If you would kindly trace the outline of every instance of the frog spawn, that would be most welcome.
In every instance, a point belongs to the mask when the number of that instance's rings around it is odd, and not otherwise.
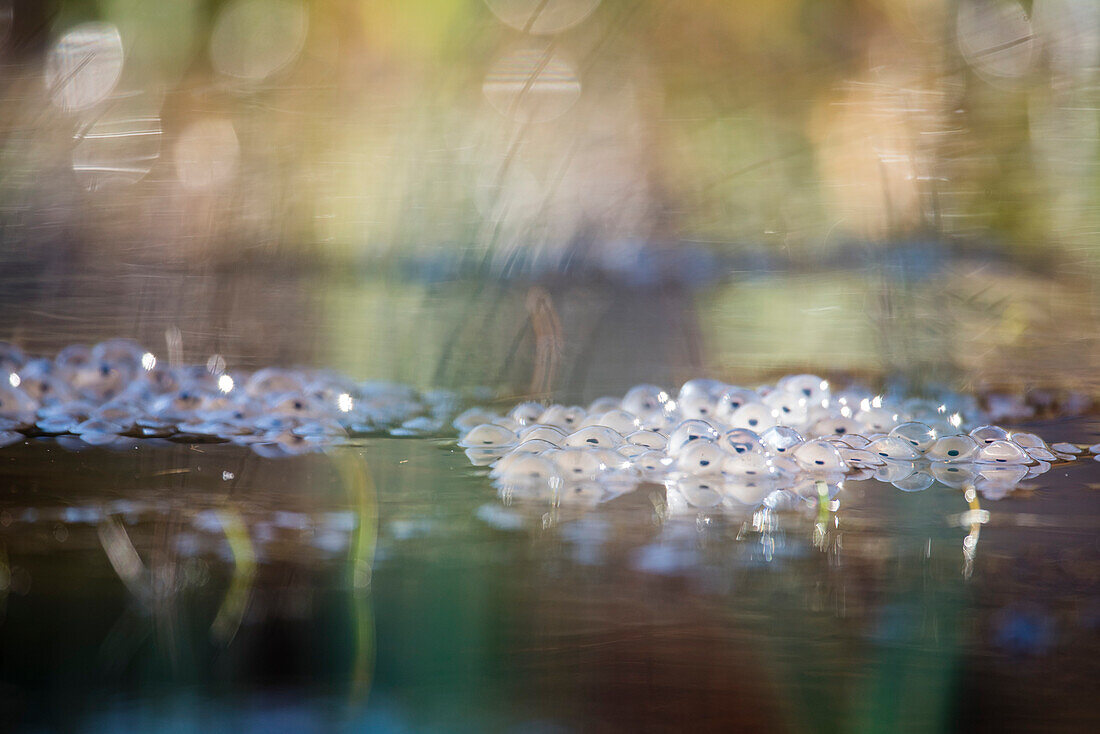
[[[356,381],[328,370],[266,368],[253,372],[229,369],[221,356],[196,365],[166,365],[133,340],[115,339],[92,346],[69,345],[52,358],[29,358],[18,347],[0,341],[0,448],[42,437],[54,437],[63,447],[79,449],[89,445],[130,449],[136,440],[191,442],[230,442],[250,446],[260,456],[278,457],[320,450],[360,435],[437,436],[456,430],[467,436],[476,427],[500,417],[475,405],[486,396],[437,390],[422,392],[401,384]],[[508,432],[539,419],[545,407],[519,406],[513,411],[518,419],[500,427]]]
[[[755,390],[704,380],[689,381],[676,394],[652,385],[637,385],[620,400],[603,396],[588,406],[539,406],[538,423],[516,424],[533,419],[537,407],[523,403],[505,417],[491,416],[486,425],[469,429],[456,423],[472,460],[493,466],[491,475],[502,491],[513,497],[521,493],[558,502],[569,502],[571,483],[584,482],[584,502],[593,501],[593,487],[603,487],[605,500],[641,483],[658,483],[688,506],[711,506],[752,504],[778,490],[815,494],[822,485],[832,493],[846,481],[874,478],[906,491],[922,491],[937,481],[949,487],[973,486],[996,497],[1024,480],[1048,471],[1052,462],[1070,460],[1083,450],[1071,444],[1050,446],[1033,433],[1013,433],[994,425],[978,425],[967,432],[964,415],[948,411],[948,404],[916,400],[897,402],[854,389],[833,393],[825,380],[809,375],[795,375]],[[471,437],[504,425],[513,425],[513,433],[503,437],[488,460],[479,460]],[[510,458],[519,452],[548,458],[558,470],[545,481]],[[970,420],[979,424],[987,418],[971,400],[957,397],[950,406],[967,409]],[[515,444],[527,435],[537,440]]]

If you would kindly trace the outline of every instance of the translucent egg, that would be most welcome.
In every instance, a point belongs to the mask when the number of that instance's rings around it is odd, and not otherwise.
[[[752,390],[739,387],[730,387],[717,398],[715,407],[717,419],[728,422],[733,414],[744,405],[762,402],[759,394]]]
[[[667,451],[671,456],[675,456],[689,443],[696,440],[705,439],[711,441],[717,440],[719,436],[717,430],[707,422],[700,420],[687,420],[679,424],[669,435],[667,445]]]
[[[636,416],[658,411],[664,409],[670,399],[669,394],[662,388],[652,385],[639,385],[630,389],[623,398],[621,402],[622,409]]]
[[[1043,439],[1034,433],[1022,432],[1012,432],[1008,437],[1012,442],[1025,449],[1036,448],[1040,448],[1047,449],[1047,445]]]
[[[805,398],[798,395],[777,390],[764,397],[764,404],[771,408],[776,420],[780,425],[791,426],[803,426],[808,418],[808,404]]]
[[[1030,467],[1025,479],[1032,479],[1045,473],[1050,470],[1051,465],[1048,461],[1038,460],[1034,465]]]
[[[911,461],[920,458],[921,453],[907,440],[891,435],[873,441],[865,447],[867,451],[874,453],[883,458],[896,460]]]
[[[855,420],[863,426],[867,431],[886,433],[890,431],[897,423],[895,411],[885,408],[877,408],[871,407],[867,409],[861,409],[855,416]]]
[[[518,405],[509,412],[507,416],[521,426],[539,423],[541,415],[546,411],[546,407],[539,403],[533,402],[525,402]]]
[[[847,447],[838,447],[842,458],[847,465],[858,468],[873,468],[882,466],[887,460],[875,453],[861,449],[855,449]]]
[[[1066,442],[1060,442],[1051,445],[1050,447],[1053,451],[1075,455],[1081,454],[1083,450],[1074,444]]]
[[[774,426],[760,434],[760,441],[768,451],[778,454],[785,454],[804,441],[802,435],[794,429],[786,426]]]
[[[978,451],[978,446],[974,439],[965,435],[945,436],[938,439],[927,452],[928,458],[937,461],[947,462],[966,461],[971,459]]]
[[[452,423],[453,427],[461,433],[465,433],[482,424],[491,423],[493,419],[499,416],[485,409],[476,407],[466,410],[455,417]]]
[[[576,448],[591,448],[614,449],[623,443],[623,438],[617,431],[601,426],[588,426],[568,435],[562,443],[563,447]]]
[[[886,483],[893,483],[902,481],[916,472],[916,465],[913,461],[893,460],[886,460],[883,464],[875,469],[875,477],[878,481]]]
[[[560,474],[559,469],[555,462],[545,457],[529,454],[513,454],[511,460],[498,464],[495,474],[503,484],[544,484],[549,485],[556,481],[560,481]]]
[[[103,420],[91,419],[81,423],[74,428],[73,432],[79,436],[85,443],[92,445],[106,445],[112,443],[119,438],[119,434],[123,432],[123,426]]]
[[[934,481],[933,476],[929,473],[924,471],[916,470],[906,477],[892,481],[892,485],[903,491],[912,492],[923,491],[932,485]]]
[[[706,440],[697,440],[689,443],[677,456],[676,465],[679,470],[686,473],[698,475],[718,474],[722,472],[726,455],[718,445]]]
[[[685,396],[677,402],[681,416],[686,419],[696,419],[709,420],[715,417],[716,411],[716,404],[708,395],[700,393],[693,393]]]
[[[564,430],[568,433],[581,427],[587,416],[587,411],[579,406],[572,406],[552,405],[539,416],[537,423],[555,426]]]
[[[586,425],[597,425],[607,427],[622,435],[627,435],[640,429],[640,422],[636,416],[623,410],[616,409],[599,414],[589,416],[586,420]]]
[[[764,453],[764,445],[759,435],[754,431],[747,429],[734,429],[724,432],[717,442],[727,452],[736,454],[751,453]]]
[[[658,450],[664,450],[668,443],[668,439],[660,433],[654,431],[640,430],[632,433],[626,436],[626,441],[633,444],[649,449]]]
[[[729,425],[738,428],[746,428],[758,432],[758,433],[776,424],[775,412],[770,408],[762,403],[751,403],[743,406],[737,410],[730,416]]]
[[[514,445],[517,439],[516,434],[503,427],[492,424],[483,424],[470,430],[458,443],[465,448],[499,448]]]
[[[694,477],[686,477],[677,481],[673,488],[692,506],[699,509],[707,509],[715,507],[721,504],[723,500],[723,484],[719,481]]]
[[[686,399],[701,397],[713,402],[727,390],[730,386],[717,380],[703,378],[699,378],[684,383],[679,392],[677,399],[677,403],[681,403]]]
[[[608,396],[602,396],[592,401],[587,408],[587,412],[593,414],[598,414],[621,408],[621,402],[616,398]]]
[[[783,377],[777,382],[777,389],[800,397],[810,402],[818,403],[829,397],[829,383],[816,375],[803,374]]]
[[[279,397],[271,401],[270,408],[274,413],[300,417],[317,416],[323,413],[322,408],[305,393],[291,393]]]
[[[523,441],[538,439],[548,442],[556,446],[562,446],[566,438],[566,434],[557,428],[552,426],[541,424],[532,424],[520,430],[519,434],[519,438]]]
[[[38,407],[38,403],[20,389],[0,382],[0,416],[11,417],[20,417],[34,414]]]
[[[738,476],[771,477],[775,474],[771,463],[766,456],[761,453],[745,452],[747,453],[733,454],[726,453],[723,469],[727,473]]]
[[[657,411],[637,416],[641,430],[654,431],[666,434],[670,433],[680,421],[678,414],[674,412]]]
[[[1024,450],[1012,442],[1004,440],[995,440],[988,443],[980,449],[977,460],[983,463],[1012,464],[1024,464],[1029,463],[1033,460]]]
[[[653,476],[658,476],[667,472],[672,464],[672,459],[666,456],[663,452],[650,450],[638,455],[633,458],[632,464],[636,470],[646,475]]]
[[[997,441],[1005,441],[1009,439],[1009,435],[1007,431],[997,426],[986,425],[978,427],[972,430],[969,435],[979,444],[988,444]]]
[[[835,472],[844,472],[847,468],[842,457],[836,447],[822,439],[815,439],[800,445],[792,450],[793,457],[802,467],[810,471]]]
[[[890,431],[890,436],[896,437],[905,441],[919,452],[924,453],[930,448],[937,438],[937,434],[931,427],[924,423],[916,421],[912,421],[898,425]]]
[[[974,483],[979,475],[975,465],[954,463],[934,462],[930,466],[930,470],[937,481],[949,487],[957,489],[965,487]]]
[[[567,480],[596,479],[604,468],[600,455],[595,452],[584,449],[560,449],[543,455],[548,459],[552,460],[563,478]]]
[[[27,438],[22,434],[14,431],[6,430],[0,430],[0,448],[2,448],[24,442]]]
[[[618,447],[617,452],[626,458],[630,459],[652,450],[643,446],[636,444],[627,442]]]
[[[92,362],[105,362],[132,375],[142,368],[143,358],[146,353],[145,349],[135,341],[127,339],[113,339],[96,344],[91,351]]]
[[[981,465],[979,471],[980,475],[977,483],[980,489],[983,480],[986,485],[994,484],[1013,488],[1027,476],[1028,467],[1017,464],[1000,466]]]
[[[859,423],[851,418],[839,417],[831,417],[820,420],[814,424],[810,434],[815,436],[822,437],[830,435],[836,435],[843,436],[853,434],[858,434],[863,430],[863,426]]]
[[[539,438],[532,438],[523,441],[511,449],[510,453],[515,454],[541,454],[555,449],[560,448],[560,444],[555,443]]]
[[[54,357],[54,363],[60,373],[68,379],[78,370],[83,369],[92,362],[91,349],[84,345],[77,344],[65,347]]]
[[[1032,459],[1043,462],[1052,462],[1057,460],[1057,456],[1048,449],[1039,447],[1030,447],[1024,449],[1026,452]]]

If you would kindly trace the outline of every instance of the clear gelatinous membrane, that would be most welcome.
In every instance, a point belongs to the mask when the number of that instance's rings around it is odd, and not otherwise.
[[[903,491],[910,492],[924,491],[934,483],[934,478],[929,472],[917,470],[911,473],[907,476],[893,481],[892,485]]]
[[[892,410],[884,407],[880,408],[870,407],[860,410],[854,417],[856,422],[861,424],[866,430],[874,432],[887,433],[897,424],[896,413]]]
[[[531,438],[522,441],[511,450],[511,454],[541,454],[555,449],[560,448],[560,444],[555,443],[539,438]]]
[[[596,479],[604,468],[604,464],[599,453],[581,448],[569,448],[549,452],[543,456],[554,462],[562,477],[567,480]]]
[[[518,435],[521,441],[526,441],[535,439],[539,439],[550,443],[557,446],[562,446],[567,436],[564,432],[557,428],[549,425],[541,424],[532,424],[521,429]]]
[[[915,462],[902,460],[886,460],[883,464],[875,469],[875,478],[881,482],[890,483],[901,481],[913,474],[917,469]]]
[[[1044,449],[1048,448],[1046,442],[1040,437],[1034,433],[1022,432],[1011,432],[1008,437],[1012,442],[1025,449],[1040,448]]]
[[[719,445],[726,451],[734,454],[753,453],[763,453],[765,448],[760,436],[755,432],[748,429],[738,428],[724,432],[718,440]]]
[[[980,445],[985,444],[989,444],[995,441],[1005,441],[1009,439],[1009,435],[1007,431],[1001,427],[987,425],[980,426],[972,430],[969,435]]]
[[[718,474],[722,472],[727,454],[715,443],[705,440],[698,440],[689,443],[677,457],[676,465],[679,470],[688,473],[698,475]]]
[[[784,376],[777,383],[777,389],[790,394],[796,395],[811,403],[819,403],[829,397],[829,385],[827,381],[817,376],[808,374]]]
[[[560,479],[559,469],[555,462],[545,457],[531,454],[514,454],[512,459],[506,462],[502,461],[495,469],[497,475],[502,483],[507,485],[541,483],[548,484]]]
[[[958,435],[956,436],[945,436],[938,439],[927,452],[928,458],[935,461],[948,462],[967,461],[978,452],[978,443],[968,435]]]
[[[612,429],[601,426],[587,426],[567,436],[561,445],[571,448],[593,448],[614,449],[623,443],[623,436]]]
[[[623,398],[621,402],[622,409],[636,416],[664,409],[670,399],[669,393],[658,386],[642,384],[630,389]]]
[[[493,424],[483,424],[474,428],[459,440],[459,445],[465,448],[497,448],[515,445],[517,439],[516,434],[504,427]]]
[[[927,424],[917,421],[912,421],[895,426],[889,434],[906,442],[919,452],[924,453],[930,448],[937,438],[936,432]]]
[[[677,402],[681,416],[686,419],[696,419],[709,420],[715,417],[716,413],[716,405],[714,400],[707,394],[700,392],[692,392],[679,399]]]
[[[1012,442],[1005,440],[995,440],[988,443],[979,450],[977,461],[984,463],[1007,464],[1026,464],[1032,461],[1031,457],[1021,448]]]
[[[482,424],[490,423],[499,416],[492,412],[482,408],[475,407],[467,410],[456,416],[452,422],[453,427],[460,432],[465,433]]]
[[[609,428],[624,436],[634,432],[640,429],[640,422],[636,416],[624,410],[616,409],[601,414],[591,415],[585,421],[586,425],[595,425]]]
[[[837,446],[842,458],[849,466],[857,468],[872,468],[881,466],[885,463],[886,459],[873,452],[861,449],[856,449],[845,446]]]
[[[672,464],[672,459],[660,451],[651,450],[638,455],[633,458],[632,463],[635,469],[645,475],[654,476],[661,475],[667,472]]]
[[[775,426],[764,431],[760,436],[760,441],[768,451],[778,454],[785,454],[804,441],[802,435],[794,429],[786,426]]]
[[[722,482],[706,478],[686,477],[677,481],[673,486],[674,491],[678,492],[691,506],[700,509],[708,509],[719,505],[723,502]]]
[[[874,440],[865,447],[866,450],[886,459],[910,461],[920,458],[921,453],[907,440],[892,435]]]
[[[806,470],[817,472],[843,472],[847,468],[838,449],[829,442],[818,439],[804,443],[792,450],[792,454],[795,460]]]
[[[812,436],[820,437],[824,437],[832,435],[841,436],[845,436],[853,434],[859,434],[863,429],[862,425],[853,419],[841,416],[839,417],[830,417],[821,419],[815,422],[810,432]]]
[[[543,412],[538,418],[538,423],[555,426],[562,429],[568,433],[581,427],[587,416],[587,411],[579,406],[552,405]]]
[[[775,410],[762,403],[748,403],[737,410],[730,416],[729,425],[738,428],[746,428],[759,433],[777,424]]]
[[[764,399],[764,404],[771,408],[778,424],[788,426],[803,426],[808,419],[809,414],[807,400],[800,395],[789,393],[779,390],[775,390],[767,395]]]
[[[1074,444],[1066,442],[1059,442],[1051,445],[1050,447],[1053,451],[1066,454],[1077,455],[1083,453],[1082,449]]]
[[[632,433],[626,436],[626,441],[633,444],[649,449],[660,450],[664,450],[669,440],[663,435],[655,431],[640,430]]]
[[[680,423],[669,435],[667,445],[667,452],[671,457],[676,455],[690,442],[702,439],[713,441],[718,438],[718,432],[711,424],[701,420],[688,420]]]
[[[937,481],[951,488],[963,488],[974,483],[978,476],[978,469],[974,464],[933,462],[930,466],[930,470]]]
[[[761,402],[761,397],[755,391],[740,387],[730,387],[719,396],[716,401],[716,414],[719,420],[728,422],[733,414],[744,405]]]
[[[520,404],[515,407],[508,413],[508,417],[521,426],[531,425],[540,422],[540,418],[547,408],[541,404],[533,402],[526,402]]]

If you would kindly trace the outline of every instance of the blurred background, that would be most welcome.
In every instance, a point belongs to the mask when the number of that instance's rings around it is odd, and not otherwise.
[[[399,378],[424,386],[506,385],[513,392],[587,397],[646,380],[668,383],[704,373],[747,382],[794,368],[951,383],[958,388],[1055,386],[1095,391],[1100,213],[1098,122],[1100,6],[1090,0],[773,0],[757,3],[596,0],[261,0],[142,2],[135,0],[0,0],[0,304],[5,336],[34,352],[107,336],[136,336],[156,351],[172,329],[195,362],[217,351],[236,364],[305,363],[336,367],[361,378]]]
[[[366,379],[577,402],[646,382],[668,386],[705,375],[747,384],[802,370],[918,392],[942,385],[967,393],[1100,394],[1100,2],[1068,0],[0,0],[0,337],[36,354],[115,337],[134,337],[169,362],[329,367]],[[945,485],[914,493],[876,482],[854,483],[826,504],[813,497],[786,514],[755,506],[671,515],[663,488],[651,486],[599,505],[511,506],[449,441],[369,438],[343,450],[270,462],[241,448],[146,442],[112,450],[38,438],[4,448],[0,469],[0,730],[67,731],[704,731],[1096,731],[1100,592],[1096,502],[1100,465],[1084,458],[981,508]],[[1095,415],[1028,425],[1049,441],[1100,442]]]

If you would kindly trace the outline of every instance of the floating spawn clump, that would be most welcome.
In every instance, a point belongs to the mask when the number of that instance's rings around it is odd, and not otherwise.
[[[971,397],[952,395],[937,401],[922,399],[893,400],[858,387],[835,391],[820,377],[802,374],[784,377],[775,384],[750,389],[707,379],[689,380],[675,395],[655,385],[637,385],[621,398],[600,398],[586,407],[521,403],[504,416],[475,407],[455,419],[460,441],[472,463],[487,466],[498,487],[512,497],[593,501],[614,497],[642,483],[660,483],[711,504],[726,502],[753,504],[777,489],[808,490],[839,486],[842,481],[875,478],[908,491],[923,490],[936,481],[951,487],[973,487],[988,496],[1002,496],[1022,481],[1048,471],[1053,463],[1073,460],[1085,450],[1073,444],[1048,444],[1034,433],[1014,432],[987,423],[991,416]]]
[[[16,346],[0,342],[0,447],[20,443],[29,437],[48,436],[89,445],[131,447],[135,439],[170,440],[185,442],[229,442],[249,446],[260,455],[271,457],[300,454],[338,444],[355,435],[419,436],[447,434],[455,414],[490,396],[486,390],[463,394],[445,390],[419,391],[407,385],[384,382],[360,382],[330,370],[265,368],[254,372],[229,370],[224,359],[214,356],[204,364],[168,366],[134,341],[118,339],[91,346],[68,346],[52,358],[29,358]]]

